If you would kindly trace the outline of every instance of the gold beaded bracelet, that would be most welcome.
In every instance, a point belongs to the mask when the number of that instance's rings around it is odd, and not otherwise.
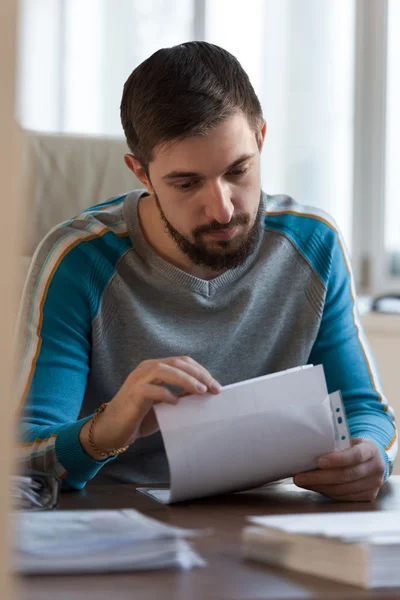
[[[112,450],[102,450],[97,447],[93,440],[93,428],[96,421],[98,417],[106,408],[108,403],[104,403],[99,407],[97,408],[93,417],[92,418],[88,433],[88,442],[91,448],[103,458],[109,458],[115,456],[124,452],[128,449],[128,445],[123,447],[111,449]]]

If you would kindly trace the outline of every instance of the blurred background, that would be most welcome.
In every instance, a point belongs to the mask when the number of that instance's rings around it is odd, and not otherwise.
[[[80,134],[103,137],[122,137],[119,107],[123,84],[133,69],[158,48],[194,39],[210,41],[231,51],[246,69],[260,98],[268,125],[268,134],[262,158],[262,186],[269,193],[287,193],[299,202],[328,210],[339,224],[351,255],[359,292],[368,295],[400,291],[400,170],[397,165],[400,154],[400,94],[398,67],[400,61],[400,0],[214,0],[20,0],[18,59],[17,118],[24,129],[53,134]]]

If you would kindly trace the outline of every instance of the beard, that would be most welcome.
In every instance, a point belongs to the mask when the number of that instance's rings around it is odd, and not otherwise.
[[[249,214],[241,214],[234,216],[228,224],[221,224],[214,220],[210,224],[197,227],[192,232],[193,242],[173,227],[166,217],[163,211],[157,195],[153,189],[154,196],[159,213],[168,234],[178,247],[190,260],[193,264],[204,266],[213,271],[222,271],[236,268],[244,263],[256,248],[263,232],[263,222],[264,208],[260,195],[260,200],[253,223]],[[211,243],[212,245],[205,243],[202,236],[206,233],[223,231],[234,226],[245,226],[245,231],[229,240],[222,240]]]

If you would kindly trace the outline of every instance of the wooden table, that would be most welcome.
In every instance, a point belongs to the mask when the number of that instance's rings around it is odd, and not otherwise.
[[[164,506],[136,491],[135,486],[128,484],[101,484],[94,481],[88,484],[85,490],[78,492],[63,492],[60,502],[59,509],[84,509],[133,508],[162,521],[184,527],[197,528],[213,527],[214,535],[194,540],[194,546],[208,563],[207,568],[196,568],[188,572],[174,571],[163,571],[121,574],[65,576],[38,576],[24,577],[19,580],[19,599],[24,600],[114,600],[137,599],[143,600],[156,598],[162,600],[241,600],[317,598],[322,600],[352,598],[400,598],[400,589],[386,591],[382,590],[366,592],[357,588],[261,565],[241,559],[240,534],[247,515],[347,511],[375,511],[400,509],[400,476],[392,478],[383,488],[377,500],[372,503],[337,503],[310,492],[302,490],[290,483],[284,483],[258,491],[247,492],[194,501],[171,506]]]

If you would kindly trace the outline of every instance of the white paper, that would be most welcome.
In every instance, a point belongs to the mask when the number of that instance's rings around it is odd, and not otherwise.
[[[155,409],[163,438],[169,463],[171,483],[169,503],[205,496],[254,488],[269,482],[291,476],[299,472],[316,468],[318,456],[335,450],[335,431],[331,406],[322,366],[306,366],[226,386],[219,395],[187,396],[176,405],[158,404]],[[161,496],[164,500],[167,496],[164,490]],[[161,502],[160,493],[157,489],[157,497]]]
[[[137,488],[137,491],[149,496],[154,499],[163,504],[170,504],[170,489],[155,488],[151,488],[145,487],[143,488]]]
[[[61,555],[43,557],[35,555],[23,554],[18,554],[14,561],[14,571],[25,574],[50,574],[110,572],[151,570],[169,568],[189,569],[195,566],[206,566],[205,562],[193,549],[189,543],[181,539],[167,539],[156,540],[148,549],[148,542],[143,543],[141,547],[127,545],[118,550],[111,553],[109,549],[102,550],[93,554],[60,556]]]
[[[397,541],[400,535],[400,511],[365,511],[359,512],[317,513],[311,514],[268,516],[248,517],[248,520],[255,524],[293,534],[313,535],[334,538],[339,538],[345,541],[368,541],[375,538],[385,538],[389,537]]]
[[[145,516],[134,510],[54,511],[35,513],[21,511],[13,514],[14,535],[13,560],[15,570],[25,573],[52,573],[113,571],[177,567],[188,568],[206,564],[183,538],[206,533],[198,530],[189,530],[167,525]]]

